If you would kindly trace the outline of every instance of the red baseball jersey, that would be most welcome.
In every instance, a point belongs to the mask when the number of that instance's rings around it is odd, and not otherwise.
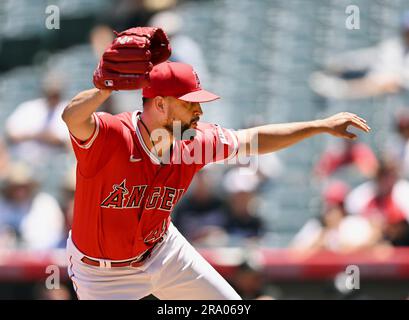
[[[199,123],[195,131],[196,135],[189,140],[174,140],[170,161],[162,165],[156,155],[152,153],[144,143],[138,125],[140,110],[113,115],[101,112],[93,114],[96,124],[95,131],[87,142],[80,141],[71,135],[71,139],[77,162],[77,175],[72,232],[72,239],[76,246],[86,255],[100,259],[123,260],[136,257],[152,247],[163,235],[169,226],[172,209],[186,191],[195,173],[208,163],[229,159],[237,155],[238,141],[234,131],[211,124]]]

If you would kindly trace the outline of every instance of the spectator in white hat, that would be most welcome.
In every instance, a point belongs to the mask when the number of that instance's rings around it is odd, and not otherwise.
[[[64,234],[64,217],[56,199],[47,193],[39,192],[39,184],[33,173],[27,165],[23,163],[17,163],[12,165],[8,174],[3,182],[2,195],[0,199],[0,230],[3,230],[3,244],[12,245],[19,247],[33,249],[48,249],[56,247]],[[4,241],[5,233],[10,241]]]

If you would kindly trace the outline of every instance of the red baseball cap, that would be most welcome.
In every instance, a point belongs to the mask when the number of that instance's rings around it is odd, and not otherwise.
[[[146,98],[153,98],[157,96],[171,96],[184,101],[193,102],[209,102],[220,98],[220,97],[208,91],[202,89],[197,74],[189,64],[168,61],[156,65],[150,72],[150,84],[143,89],[142,95]]]

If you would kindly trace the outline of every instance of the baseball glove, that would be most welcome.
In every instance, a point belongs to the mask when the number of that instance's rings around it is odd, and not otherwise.
[[[117,36],[110,46],[106,49],[93,75],[93,82],[96,88],[102,89],[119,90],[130,90],[143,88],[149,84],[149,73],[153,67],[155,65],[165,61],[170,57],[171,49],[168,37],[162,29],[151,27],[134,27],[119,33],[115,32]]]

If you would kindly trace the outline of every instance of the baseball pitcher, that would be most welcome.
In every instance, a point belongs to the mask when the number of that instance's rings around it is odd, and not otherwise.
[[[240,299],[239,295],[187,241],[170,221],[171,212],[186,191],[194,175],[207,164],[237,157],[241,154],[248,155],[269,153],[287,147],[316,134],[327,133],[340,137],[354,139],[356,135],[346,130],[350,125],[366,132],[370,130],[365,120],[352,113],[341,113],[325,119],[306,122],[266,125],[238,131],[229,130],[217,125],[199,122],[202,115],[201,103],[216,100],[218,96],[201,88],[198,76],[189,64],[168,62],[171,50],[167,36],[161,29],[137,27],[119,33],[111,45],[104,53],[93,75],[94,88],[80,93],[74,97],[65,109],[62,117],[68,127],[77,162],[75,199],[73,225],[67,243],[68,272],[79,299],[139,299],[151,294],[160,299]],[[113,90],[132,90],[143,89],[143,107],[139,110],[113,115],[97,111],[99,106],[108,98]],[[258,148],[249,148],[256,140]]]

